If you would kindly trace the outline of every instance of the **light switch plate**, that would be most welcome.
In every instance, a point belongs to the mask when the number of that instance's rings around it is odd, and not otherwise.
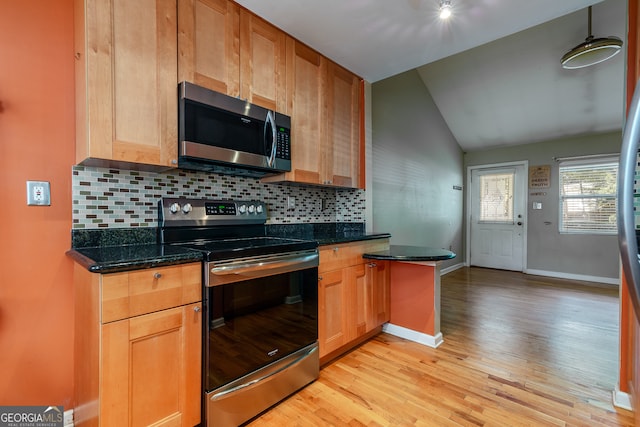
[[[27,205],[46,206],[51,206],[50,195],[50,183],[45,181],[27,181]]]

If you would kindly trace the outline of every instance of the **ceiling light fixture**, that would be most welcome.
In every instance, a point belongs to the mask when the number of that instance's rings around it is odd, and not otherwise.
[[[440,10],[439,15],[440,19],[444,20],[448,19],[451,15],[452,14],[451,5],[451,1],[449,0],[441,0],[440,3]]]
[[[621,51],[623,43],[620,38],[611,36],[606,38],[594,38],[592,34],[591,22],[592,14],[592,7],[588,6],[588,36],[585,41],[572,49],[563,56],[561,60],[562,67],[566,69],[576,69],[586,67],[600,63],[614,56]]]

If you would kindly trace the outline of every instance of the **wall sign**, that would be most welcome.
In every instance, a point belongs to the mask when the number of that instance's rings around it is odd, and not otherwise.
[[[549,188],[550,184],[550,172],[551,168],[550,165],[544,165],[542,166],[533,166],[529,167],[529,188]]]

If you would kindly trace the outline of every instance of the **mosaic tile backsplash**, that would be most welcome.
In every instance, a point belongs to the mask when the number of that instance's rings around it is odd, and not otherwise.
[[[268,224],[351,222],[365,223],[365,191],[356,189],[339,189],[298,185],[266,184],[252,178],[178,170],[156,173],[81,166],[73,166],[72,171],[73,211],[73,229],[123,228],[138,227],[158,227],[157,203],[161,197],[177,197],[223,199],[262,200],[268,205]],[[295,209],[287,209],[288,196],[295,198]]]

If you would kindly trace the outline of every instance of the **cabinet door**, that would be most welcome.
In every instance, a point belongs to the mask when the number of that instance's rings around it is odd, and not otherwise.
[[[367,264],[367,277],[368,287],[372,293],[371,305],[372,303],[371,316],[368,320],[368,331],[389,321],[390,317],[390,270],[388,261],[376,261]]]
[[[291,38],[287,38],[287,71],[288,75],[287,88],[290,114],[292,118],[291,141],[292,149],[292,171],[288,175],[288,179],[298,182],[317,184],[325,183],[325,173],[322,167],[326,153],[326,116],[324,112],[324,83],[326,71],[326,59],[316,52]]]
[[[88,164],[102,164],[106,161],[144,164],[156,166],[175,166],[177,154],[177,104],[176,87],[177,83],[176,0],[141,0],[137,1],[119,0],[78,0],[76,18],[76,69],[77,125],[76,140],[77,162]]]
[[[360,120],[361,83],[358,77],[334,63],[329,62],[327,84],[327,124],[328,142],[330,146],[326,160],[327,183],[338,186],[347,187],[359,187],[360,157]]]
[[[348,273],[350,282],[349,287],[350,295],[349,302],[349,339],[355,339],[363,335],[374,327],[371,326],[373,300],[372,287],[372,282],[367,280],[365,263],[348,268]]]
[[[100,386],[102,399],[100,410],[100,423],[104,426],[192,426],[200,423],[201,353],[201,303],[196,303],[102,325],[102,365]]]
[[[233,2],[226,0],[179,0],[179,25],[178,29],[179,59],[178,65],[180,81],[188,81],[213,90],[235,97],[240,95],[239,46],[239,7]]]
[[[240,97],[265,108],[287,114],[286,91],[286,35],[282,31],[243,8],[240,13],[240,80],[241,86]]]
[[[323,273],[319,277],[318,299],[319,297],[318,318],[319,347],[319,354],[321,358],[347,343],[349,339],[348,324],[348,301],[349,297],[347,285],[347,281],[343,277],[343,270],[337,270]]]

